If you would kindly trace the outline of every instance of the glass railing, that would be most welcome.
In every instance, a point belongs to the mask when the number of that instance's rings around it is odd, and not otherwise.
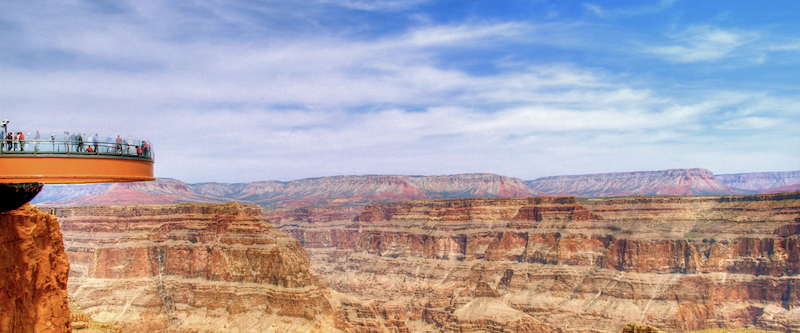
[[[116,156],[130,158],[139,158],[154,161],[154,155],[152,147],[149,141],[139,141],[132,143],[124,142],[120,143],[112,142],[87,142],[47,140],[32,140],[14,141],[2,140],[0,143],[0,155],[50,155],[54,154],[63,155],[90,156],[94,155],[99,156]]]

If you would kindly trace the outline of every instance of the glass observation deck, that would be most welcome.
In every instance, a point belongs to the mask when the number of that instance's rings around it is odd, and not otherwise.
[[[145,181],[154,180],[153,166],[154,162],[154,154],[149,142],[141,141],[134,143],[124,142],[90,142],[43,140],[24,140],[19,142],[3,139],[0,144],[0,183],[13,184],[29,183],[50,184],[85,183],[126,182]]]

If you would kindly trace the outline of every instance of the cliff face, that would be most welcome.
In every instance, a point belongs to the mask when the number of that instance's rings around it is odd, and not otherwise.
[[[0,332],[26,333],[31,332],[70,332],[70,315],[67,296],[67,281],[70,268],[64,248],[58,223],[52,215],[40,212],[33,206],[27,204],[17,209],[0,213],[0,268]]]
[[[309,259],[297,241],[271,226],[261,214],[259,208],[231,203],[218,205],[200,204],[184,204],[165,206],[121,206],[109,207],[89,206],[55,209],[60,221],[71,265],[69,287],[70,293],[87,314],[95,320],[118,324],[128,333],[161,331],[180,332],[234,332],[257,331],[272,332],[318,330],[336,331],[336,322],[326,289],[309,269]]]
[[[730,189],[714,177],[710,171],[705,169],[671,169],[673,170],[634,172],[612,173],[546,177],[527,182],[532,189],[552,195],[587,197],[627,196],[642,195],[696,195],[719,194],[743,194],[743,191]]]
[[[619,332],[628,322],[645,322],[672,332],[717,327],[729,328],[756,327],[787,332],[800,330],[800,193],[777,195],[684,197],[641,197],[577,200],[573,198],[492,198],[424,201],[368,205],[358,216],[349,221],[293,220],[290,215],[282,221],[281,228],[300,240],[313,259],[313,265],[336,291],[364,299],[373,299],[379,313],[391,313],[417,326],[448,331],[463,329],[503,332],[503,327],[527,322],[532,332],[545,326],[566,331]]]

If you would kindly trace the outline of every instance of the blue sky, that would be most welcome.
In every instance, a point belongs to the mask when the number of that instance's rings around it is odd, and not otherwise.
[[[11,119],[10,130],[51,134],[65,131],[120,135],[153,141],[157,156],[156,175],[192,182],[241,182],[296,179],[336,175],[381,174],[431,175],[488,172],[531,180],[542,176],[701,167],[717,173],[799,170],[800,75],[800,4],[793,1],[644,1],[629,5],[614,1],[430,1],[426,0],[210,1],[5,1],[0,4],[0,117]]]

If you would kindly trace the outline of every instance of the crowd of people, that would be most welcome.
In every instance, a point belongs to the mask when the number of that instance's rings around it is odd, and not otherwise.
[[[25,151],[25,135],[21,132],[13,133],[15,132],[9,132],[4,135],[5,139],[3,142],[3,144],[8,151]],[[37,132],[37,138],[39,135],[38,130]]]
[[[51,152],[66,152],[125,155],[143,157],[150,157],[151,149],[149,142],[145,141],[134,141],[130,135],[124,141],[119,134],[114,138],[110,134],[103,143],[98,134],[73,133],[65,132],[58,138],[56,134],[52,134],[49,139],[42,140],[39,131],[36,131],[35,135],[31,140],[30,133],[7,131],[7,121],[3,122],[3,131],[0,142],[0,151],[7,152],[19,152],[30,151],[30,146],[33,145],[33,152],[47,151],[49,147]]]

